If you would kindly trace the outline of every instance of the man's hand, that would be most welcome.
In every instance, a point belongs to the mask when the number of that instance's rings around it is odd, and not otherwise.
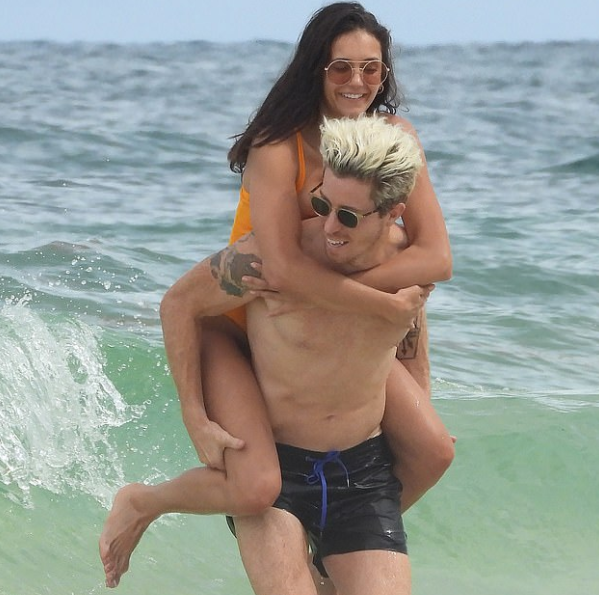
[[[211,468],[225,471],[224,456],[224,452],[227,447],[236,450],[242,449],[245,445],[244,441],[234,437],[224,430],[219,424],[208,420],[200,426],[192,427],[186,425],[190,437],[199,457],[200,461]]]

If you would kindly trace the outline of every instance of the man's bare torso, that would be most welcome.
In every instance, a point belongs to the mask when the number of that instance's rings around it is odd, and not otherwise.
[[[291,312],[276,316],[267,316],[273,304],[261,299],[248,304],[248,331],[255,371],[266,401],[275,438],[279,442],[318,451],[341,450],[353,446],[380,432],[380,426],[385,404],[385,383],[395,356],[396,346],[408,329],[395,328],[382,318],[301,306]],[[310,247],[318,249],[318,240]]]

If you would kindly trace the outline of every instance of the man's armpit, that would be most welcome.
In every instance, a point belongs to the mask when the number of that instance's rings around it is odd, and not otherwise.
[[[414,327],[408,332],[404,338],[398,345],[396,355],[397,360],[414,359],[417,354],[421,328],[422,318],[422,313],[420,313],[414,323]]]
[[[261,262],[261,260],[256,254],[250,253],[242,253],[238,252],[237,243],[222,250],[210,258],[210,268],[212,276],[218,281],[220,287],[226,294],[238,297],[242,297],[247,292],[247,288],[242,284],[242,277],[246,275],[260,277],[259,273],[250,266],[254,262]]]

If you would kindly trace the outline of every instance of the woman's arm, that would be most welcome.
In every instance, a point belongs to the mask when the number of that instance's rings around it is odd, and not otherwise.
[[[448,280],[452,274],[452,259],[449,239],[443,215],[430,179],[424,153],[421,146],[423,161],[423,166],[418,175],[416,184],[406,203],[406,209],[402,218],[408,237],[408,247],[395,257],[373,269],[353,276],[353,278],[372,287],[385,291],[396,291],[400,288],[415,284],[425,284]],[[392,121],[411,133],[418,139],[417,135],[410,123],[403,119],[395,117]]]
[[[244,175],[244,184],[250,193],[251,216],[253,228],[263,259],[262,275],[272,290],[290,294],[324,307],[340,310],[377,313],[394,322],[405,318],[405,304],[402,297],[376,290],[342,275],[326,269],[304,254],[300,247],[301,219],[299,204],[295,188],[295,181],[297,174],[297,156],[291,142],[282,142],[252,149]]]
[[[382,294],[368,287],[374,287],[385,292],[391,292],[415,284],[426,284],[447,279],[451,276],[451,256],[445,223],[425,165],[418,177],[417,183],[408,201],[405,217],[406,228],[411,244],[409,248],[380,267],[356,276],[352,279],[325,269],[303,254],[300,245],[300,211],[295,186],[297,171],[297,156],[291,143],[284,142],[251,150],[244,181],[247,187],[251,185],[251,211],[252,221],[264,261],[262,273],[270,289],[299,296],[325,307],[350,311],[386,312],[385,317],[394,320],[397,310],[392,296]],[[397,119],[403,126],[413,130],[408,123]]]

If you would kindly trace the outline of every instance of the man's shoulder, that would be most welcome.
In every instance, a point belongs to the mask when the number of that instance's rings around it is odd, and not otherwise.
[[[239,253],[246,253],[250,252],[253,254],[257,254],[258,250],[258,244],[254,232],[250,231],[236,240],[236,241],[225,248],[225,250],[232,251]]]
[[[243,236],[214,255],[212,260],[216,259],[225,263],[228,268],[238,268],[243,264],[242,268],[247,268],[251,262],[261,262],[258,243],[253,230]]]

